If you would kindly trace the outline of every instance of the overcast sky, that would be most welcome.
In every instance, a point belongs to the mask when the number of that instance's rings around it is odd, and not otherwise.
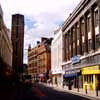
[[[1,5],[3,10],[4,16],[4,20],[6,25],[10,30],[11,28],[11,15],[14,14],[19,13],[24,15],[25,17],[25,27],[24,44],[24,49],[27,49],[29,44],[33,44],[31,45],[34,46],[36,45],[36,42],[38,39],[39,41],[42,36],[45,37],[53,37],[53,31],[62,24],[69,15],[81,0],[0,0]],[[27,63],[27,50],[24,50],[24,62]]]

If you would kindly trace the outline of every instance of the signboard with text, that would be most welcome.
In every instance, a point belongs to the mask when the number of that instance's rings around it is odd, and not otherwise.
[[[80,55],[79,55],[72,57],[72,64],[76,64],[80,62]]]

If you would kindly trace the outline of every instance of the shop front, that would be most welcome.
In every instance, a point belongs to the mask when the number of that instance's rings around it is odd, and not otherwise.
[[[63,79],[62,74],[57,74],[53,75],[52,79],[53,85],[62,86],[62,81]]]
[[[90,66],[82,68],[82,72],[83,82],[83,88],[85,89],[94,90],[99,89],[100,91],[100,65],[95,65],[97,66]]]
[[[63,77],[64,81],[64,83],[63,81],[64,85],[65,85],[69,87],[70,85],[74,88],[81,88],[82,86],[82,78],[80,70],[74,70],[74,74],[71,70],[71,72],[66,72],[68,73],[64,74],[64,79]],[[76,72],[76,73],[75,74],[75,72]]]

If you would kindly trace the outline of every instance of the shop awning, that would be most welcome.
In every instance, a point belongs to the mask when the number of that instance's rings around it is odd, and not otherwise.
[[[77,75],[77,73],[74,73],[70,74],[66,74],[65,73],[64,78],[70,78],[78,76]]]
[[[44,77],[44,74],[39,74],[39,77]]]

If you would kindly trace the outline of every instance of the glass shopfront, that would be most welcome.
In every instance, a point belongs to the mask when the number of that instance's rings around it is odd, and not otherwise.
[[[91,66],[82,68],[83,84],[83,85],[84,90],[87,85],[87,89],[92,90],[100,89],[100,66],[96,65],[97,66]]]

